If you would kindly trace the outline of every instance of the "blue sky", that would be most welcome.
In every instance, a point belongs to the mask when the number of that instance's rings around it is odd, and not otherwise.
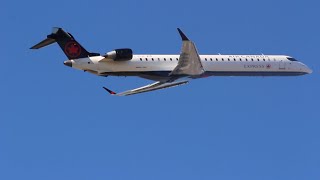
[[[73,179],[82,180],[93,179],[98,180],[111,179],[115,180],[132,179],[142,180],[183,179],[212,179],[229,180],[238,179],[253,180],[302,179],[315,180],[320,178],[319,103],[320,94],[318,53],[320,40],[319,9],[319,1],[310,1],[268,0],[264,1],[248,0],[238,1],[234,0],[212,1],[207,0],[189,1],[174,1],[170,0],[154,1],[141,0],[133,1],[126,0],[120,1],[34,1],[6,1],[1,2],[0,11],[1,29],[0,38],[2,61],[0,97],[0,179],[12,180],[25,179],[40,180]],[[187,85],[160,91],[122,98],[109,96],[101,87],[106,85],[116,91],[121,91],[150,83],[150,81],[136,78],[123,78],[115,77],[103,78],[69,68],[62,64],[66,58],[57,45],[36,51],[28,50],[31,46],[44,38],[55,25],[70,31],[88,50],[104,53],[115,48],[130,47],[137,53],[162,53],[174,54],[180,52],[181,40],[175,28],[180,27],[197,45],[199,52],[203,54],[284,54],[293,56],[306,64],[314,70],[314,74],[298,77],[215,77],[193,81]]]

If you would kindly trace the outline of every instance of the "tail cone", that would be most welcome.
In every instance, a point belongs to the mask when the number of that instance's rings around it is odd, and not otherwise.
[[[64,61],[64,65],[71,67],[72,67],[72,63],[69,59],[68,61]]]

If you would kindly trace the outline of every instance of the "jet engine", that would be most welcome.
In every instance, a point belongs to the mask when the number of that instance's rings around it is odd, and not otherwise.
[[[115,61],[127,61],[132,59],[133,57],[133,51],[131,49],[127,49],[128,48],[124,49],[116,49],[112,51],[105,54],[104,57],[107,59],[111,59]]]

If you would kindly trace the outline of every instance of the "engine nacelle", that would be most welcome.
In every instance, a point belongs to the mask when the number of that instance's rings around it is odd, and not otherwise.
[[[130,49],[116,49],[112,51],[107,53],[108,54],[104,55],[105,58],[114,60],[115,61],[127,61],[132,59],[133,57],[133,51]]]

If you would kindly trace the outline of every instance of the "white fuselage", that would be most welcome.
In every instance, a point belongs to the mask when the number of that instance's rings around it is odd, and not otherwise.
[[[205,73],[200,77],[207,76],[290,76],[308,74],[312,72],[307,66],[300,62],[289,56],[277,55],[200,55],[201,60]],[[73,69],[74,68],[87,71],[102,76],[112,75],[119,76],[139,76],[147,78],[150,76],[150,79],[155,79],[155,77],[165,77],[178,65],[179,55],[134,55],[131,61],[122,61],[104,60],[104,56],[98,56],[73,60],[71,60]]]

